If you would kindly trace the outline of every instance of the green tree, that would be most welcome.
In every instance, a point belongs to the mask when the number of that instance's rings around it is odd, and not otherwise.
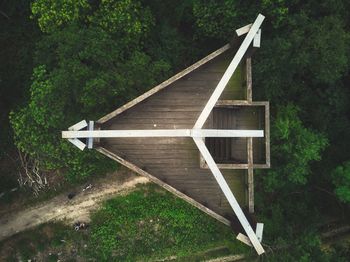
[[[81,13],[89,8],[88,0],[62,0],[58,1],[54,0],[35,0],[32,4],[31,8],[33,16],[33,18],[37,18],[39,26],[42,31],[47,33],[52,32],[71,22],[79,20],[81,17]]]
[[[281,106],[277,108],[277,115],[273,120],[273,124],[271,128],[271,143],[272,169],[267,171],[267,175],[264,179],[264,188],[269,192],[295,185],[305,185],[311,172],[310,167],[311,161],[316,161],[321,159],[321,153],[326,147],[328,143],[325,136],[309,129],[305,128],[298,116],[299,108],[291,104],[290,104],[285,106]]]
[[[212,0],[208,1],[202,0],[194,0],[193,7],[193,13],[196,20],[197,34],[201,37],[213,38],[227,41],[233,37],[235,33],[234,31],[237,27],[247,25],[242,23],[242,21],[250,21],[256,17],[257,11],[258,9],[256,1],[244,1],[230,0],[218,1]]]
[[[80,23],[79,19],[66,20],[66,24],[59,24],[46,34],[38,44],[35,57],[36,66],[33,73],[28,104],[11,115],[11,122],[13,127],[18,148],[41,161],[42,166],[49,169],[60,168],[65,170],[69,178],[76,179],[95,173],[102,173],[112,166],[111,162],[106,163],[102,156],[90,151],[80,152],[66,141],[62,140],[60,132],[75,123],[83,119],[89,120],[98,118],[151,87],[168,75],[169,65],[162,60],[155,60],[143,51],[143,42],[153,21],[147,8],[143,8],[138,1],[124,1],[115,5],[110,1],[104,1],[94,13],[89,14],[89,23]],[[59,8],[60,12],[65,12],[65,7]],[[119,9],[117,17],[112,13]],[[53,18],[53,25],[57,21]]]
[[[350,203],[350,161],[347,161],[333,170],[332,175],[331,173],[332,180],[335,186],[335,192],[337,196],[341,201],[346,203]]]
[[[150,11],[146,6],[142,6],[139,1],[129,0],[113,1],[115,0],[103,0],[94,14],[88,18],[91,23],[99,26],[108,32],[112,33],[118,40],[123,49],[127,48],[132,49],[138,46],[141,42],[145,40],[154,23],[153,17]]]

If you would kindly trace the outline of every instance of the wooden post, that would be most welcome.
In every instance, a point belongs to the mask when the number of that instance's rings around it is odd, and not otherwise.
[[[270,155],[270,111],[269,102],[266,102],[265,109],[265,137],[266,157],[266,164],[268,168],[271,166]]]
[[[252,70],[251,57],[247,57],[246,60],[246,75],[247,93],[247,100],[250,105],[252,102]]]
[[[251,137],[250,136],[247,140],[247,144],[248,160],[248,201],[249,213],[254,213],[254,184],[253,165],[253,141]]]

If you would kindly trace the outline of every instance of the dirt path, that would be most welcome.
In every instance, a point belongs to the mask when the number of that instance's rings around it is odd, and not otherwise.
[[[137,176],[126,170],[122,170],[109,175],[105,178],[100,180],[89,189],[83,191],[83,186],[76,189],[77,194],[73,199],[69,200],[67,196],[69,192],[57,196],[50,200],[24,210],[9,214],[0,218],[0,240],[4,239],[24,230],[29,229],[46,222],[53,221],[64,220],[70,223],[78,220],[83,221],[89,221],[89,217],[90,211],[98,208],[101,202],[116,195],[124,194],[133,189],[136,185],[140,184],[149,183],[148,178]]]

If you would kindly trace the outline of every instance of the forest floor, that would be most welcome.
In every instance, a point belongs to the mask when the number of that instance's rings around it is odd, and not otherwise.
[[[0,241],[17,233],[32,228],[41,224],[53,221],[63,221],[73,226],[75,221],[86,222],[90,222],[90,212],[97,209],[104,200],[111,198],[117,195],[121,195],[126,194],[132,190],[136,185],[140,184],[149,183],[148,178],[137,176],[130,171],[122,169],[110,174],[103,178],[94,182],[90,188],[84,190],[84,186],[79,186],[73,191],[63,193],[51,199],[23,210],[8,213],[0,218]],[[72,199],[67,198],[70,193],[76,194]]]

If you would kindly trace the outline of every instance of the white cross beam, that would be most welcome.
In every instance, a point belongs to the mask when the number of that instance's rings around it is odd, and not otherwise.
[[[62,131],[62,138],[70,139],[81,138],[112,138],[135,137],[203,137],[264,137],[264,130],[236,130],[214,129],[154,129],[152,130],[96,130],[92,131],[88,130],[81,131]]]

